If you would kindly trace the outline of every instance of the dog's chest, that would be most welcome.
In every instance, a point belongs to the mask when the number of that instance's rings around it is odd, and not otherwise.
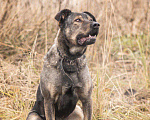
[[[66,59],[62,59],[60,63],[61,79],[62,84],[61,85],[61,91],[58,97],[57,101],[55,105],[55,109],[57,114],[56,115],[57,117],[62,118],[67,117],[75,108],[76,104],[78,100],[77,94],[76,94],[75,90],[76,84],[78,81],[77,73],[78,69],[77,62],[76,60],[72,61]]]
[[[62,59],[60,63],[61,79],[61,87],[62,87],[61,91],[62,89],[61,93],[64,94],[65,94],[65,93],[68,89],[68,88],[72,87],[75,88],[79,86],[78,84],[80,83],[80,80],[78,76],[79,70],[79,69],[78,65],[77,60],[74,60]]]

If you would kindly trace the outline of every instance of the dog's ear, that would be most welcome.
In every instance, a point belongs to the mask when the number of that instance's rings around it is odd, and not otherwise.
[[[90,16],[93,20],[94,21],[96,22],[96,20],[94,16],[90,13],[86,11],[84,12],[82,12]]]
[[[64,9],[60,11],[60,13],[59,11],[55,17],[55,18],[59,23],[60,28],[61,27],[65,20],[71,13],[72,12],[68,9]]]

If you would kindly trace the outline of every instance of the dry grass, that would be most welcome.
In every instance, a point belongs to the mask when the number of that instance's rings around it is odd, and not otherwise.
[[[32,107],[35,100],[35,94],[39,81],[40,73],[42,69],[43,59],[44,54],[46,53],[53,43],[58,28],[57,23],[54,19],[55,14],[61,9],[68,8],[75,12],[88,11],[94,14],[101,26],[98,38],[96,44],[89,47],[86,54],[94,86],[93,97],[93,120],[102,120],[100,119],[117,120],[121,119],[130,120],[150,120],[150,42],[150,36],[149,32],[150,28],[149,24],[150,22],[150,5],[149,0],[103,0],[71,0],[73,1],[65,0],[0,0],[0,119],[9,120],[24,120]],[[126,96],[124,94],[125,90],[130,88],[132,88],[138,91],[136,95]]]

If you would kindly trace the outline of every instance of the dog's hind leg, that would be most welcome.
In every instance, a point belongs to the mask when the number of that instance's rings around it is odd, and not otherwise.
[[[76,107],[74,111],[66,118],[63,120],[83,120],[84,118],[83,112],[81,108],[77,105],[76,106]]]
[[[44,120],[37,114],[38,113],[33,112],[29,113],[29,114],[26,120]]]

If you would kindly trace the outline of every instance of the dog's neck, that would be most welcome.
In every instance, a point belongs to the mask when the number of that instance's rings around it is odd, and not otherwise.
[[[72,60],[76,59],[80,57],[85,53],[86,49],[86,47],[84,46],[71,46],[67,45],[67,39],[65,35],[62,33],[64,32],[59,29],[57,35],[55,39],[55,44],[56,44],[59,51],[59,55],[60,53],[62,58],[63,57],[64,59],[64,57],[69,59]]]

